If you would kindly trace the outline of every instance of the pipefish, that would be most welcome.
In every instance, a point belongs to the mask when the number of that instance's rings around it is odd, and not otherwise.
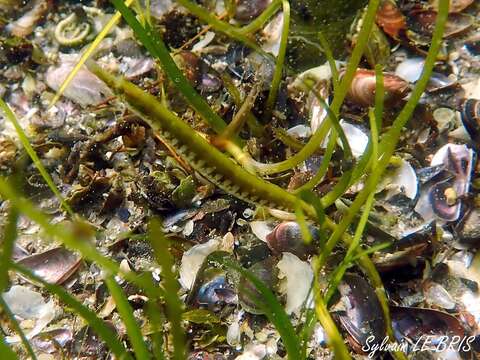
[[[130,110],[147,122],[163,141],[175,149],[178,155],[196,171],[223,191],[235,197],[252,204],[288,211],[294,211],[298,208],[302,209],[309,218],[316,220],[316,212],[312,206],[282,188],[248,172],[219,150],[213,146],[181,119],[174,114],[163,105],[153,96],[122,77],[117,77],[110,74],[93,62],[88,62],[87,65],[90,70],[107,84],[119,98],[125,102]]]

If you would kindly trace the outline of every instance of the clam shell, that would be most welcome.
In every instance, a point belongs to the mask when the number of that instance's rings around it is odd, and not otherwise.
[[[401,31],[406,29],[406,21],[405,17],[401,12],[393,1],[387,0],[382,3],[377,12],[376,17],[376,21],[379,27],[383,29],[384,32],[394,38],[398,38]]]
[[[62,284],[76,272],[79,267],[81,262],[81,258],[75,254],[61,247],[59,247],[37,254],[26,257],[18,261],[19,264],[29,269],[48,283],[55,284]]]
[[[353,79],[347,95],[350,100],[362,106],[373,106],[375,101],[376,76],[374,70],[358,69]],[[384,73],[385,102],[390,103],[395,102],[405,97],[410,88],[408,82],[392,73]]]

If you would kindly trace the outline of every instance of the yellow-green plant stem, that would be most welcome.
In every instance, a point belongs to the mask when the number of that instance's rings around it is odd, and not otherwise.
[[[238,110],[238,111],[234,116],[232,120],[227,126],[223,133],[220,135],[222,138],[229,139],[238,134],[242,129],[244,124],[247,119],[250,112],[254,105],[259,90],[258,86],[253,86],[252,88],[246,97],[243,103]]]
[[[18,213],[15,208],[10,208],[8,215],[7,222],[4,227],[4,232],[1,245],[2,251],[0,255],[0,294],[4,292],[8,286],[9,278],[8,272],[10,265],[13,252],[17,235],[17,227]]]
[[[281,81],[283,73],[283,65],[285,61],[286,52],[287,48],[289,31],[290,27],[290,5],[288,0],[282,0],[283,14],[283,24],[280,43],[279,52],[276,61],[274,73],[269,94],[267,99],[266,106],[266,112],[267,116],[269,116],[275,105],[279,88]]]
[[[117,310],[122,319],[136,358],[138,359],[147,360],[151,359],[149,351],[144,341],[142,333],[133,313],[133,310],[125,294],[112,275],[108,275],[104,280],[113,299],[116,305]]]
[[[337,67],[333,53],[329,44],[323,33],[319,32],[318,37],[321,45],[323,49],[331,70],[332,74],[332,78],[334,93],[336,93],[338,89],[339,85],[339,75]]]
[[[50,189],[57,198],[64,209],[69,215],[73,217],[75,215],[73,211],[67,203],[56,186],[53,180],[49,174],[44,167],[41,161],[35,151],[31,145],[29,140],[18,121],[15,115],[8,105],[0,98],[0,107],[9,121],[11,122],[14,127],[21,142],[25,150],[31,159]]]
[[[314,282],[313,286],[314,290],[315,308],[316,315],[326,333],[327,333],[328,342],[335,352],[335,358],[343,360],[346,359],[352,359],[342,337],[337,328],[329,312],[321,294],[320,286],[320,282],[318,278],[319,268],[315,257],[313,263],[314,271]]]
[[[343,76],[330,108],[333,114],[338,117],[339,111],[352,81],[368,41],[369,35],[375,20],[376,13],[380,0],[370,0],[358,38],[358,42],[353,51],[344,76]],[[320,145],[323,138],[318,130],[310,139],[302,150],[289,159],[278,163],[270,164],[265,164],[258,169],[259,173],[267,175],[289,170],[300,163],[304,161],[316,151]]]
[[[241,108],[248,99],[242,99],[240,92],[227,72],[223,72],[219,74],[225,87],[232,98],[237,108]],[[259,122],[257,118],[253,115],[251,111],[249,111],[245,114],[248,127],[254,136],[258,137],[262,137],[265,132],[263,126]]]
[[[165,291],[165,300],[167,308],[167,316],[171,326],[171,331],[173,339],[173,345],[174,351],[172,360],[184,360],[186,356],[186,339],[185,332],[182,326],[182,317],[183,307],[182,302],[178,296],[178,292],[180,287],[173,272],[174,261],[169,251],[169,243],[161,229],[161,222],[157,219],[152,219],[149,224],[149,230],[148,239],[154,251],[155,259],[161,268],[162,284]]]
[[[241,34],[247,35],[255,32],[262,28],[269,19],[280,9],[283,0],[273,0],[271,4],[255,19],[248,24],[244,26],[238,30]]]
[[[117,24],[121,17],[121,14],[117,11],[113,16],[96,37],[88,48],[82,55],[72,71],[68,75],[62,84],[52,100],[49,106],[51,107],[56,104],[67,88],[73,79],[85,62],[94,52],[103,39],[107,36],[111,29]],[[125,0],[125,6],[129,6],[132,4],[133,0]]]

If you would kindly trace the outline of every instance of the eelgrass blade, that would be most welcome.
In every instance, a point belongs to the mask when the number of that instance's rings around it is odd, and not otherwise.
[[[77,63],[61,85],[59,89],[52,100],[49,106],[50,107],[54,106],[59,99],[63,94],[73,79],[84,64],[97,48],[101,42],[108,34],[121,18],[121,14],[117,11],[113,16],[99,33],[91,44],[88,48],[82,55]],[[132,4],[133,0],[125,0],[125,6],[129,6]]]
[[[214,112],[206,102],[187,80],[172,58],[166,46],[158,33],[148,26],[144,27],[140,24],[131,10],[124,4],[123,0],[111,0],[117,10],[121,13],[125,20],[134,32],[137,38],[154,58],[158,59],[163,69],[168,77],[195,110],[201,116],[203,120],[211,126],[215,132],[219,134],[225,129],[226,125],[222,118]]]
[[[104,281],[108,288],[110,293],[116,304],[116,308],[122,319],[124,324],[134,352],[137,359],[147,360],[151,359],[150,354],[142,335],[141,330],[137,322],[133,313],[133,310],[126,297],[122,289],[115,280],[112,275],[106,277]]]
[[[11,122],[14,127],[21,142],[25,150],[30,157],[44,180],[47,184],[50,189],[60,202],[63,208],[68,212],[70,216],[74,216],[74,212],[66,202],[60,192],[57,188],[53,180],[49,174],[44,167],[35,151],[31,145],[29,140],[18,121],[15,115],[8,105],[0,98],[0,107],[9,121]]]
[[[64,304],[73,309],[75,313],[82,317],[95,332],[106,344],[111,352],[119,359],[124,359],[133,360],[125,348],[119,340],[116,333],[111,328],[107,326],[103,320],[97,317],[96,313],[85,306],[71,295],[61,286],[48,283],[28,269],[27,269],[20,265],[14,263],[11,268],[23,276],[31,280],[42,285],[48,292],[58,297]]]
[[[220,257],[216,257],[217,261],[225,266],[234,270],[243,276],[254,285],[262,298],[263,306],[266,312],[266,315],[270,322],[275,326],[281,337],[287,353],[288,360],[300,360],[301,348],[300,340],[295,331],[285,310],[271,290],[260,280],[250,272],[233,261]],[[255,301],[258,297],[253,295],[251,301]]]
[[[275,64],[275,68],[267,101],[266,105],[267,109],[266,113],[268,117],[269,116],[275,105],[279,88],[281,81],[283,73],[283,65],[285,61],[286,52],[288,43],[288,38],[290,26],[290,5],[288,0],[282,0],[283,12],[283,24],[280,43],[279,50]]]
[[[18,356],[15,353],[5,342],[5,340],[2,333],[0,331],[0,353],[4,359],[9,360],[18,360]]]
[[[6,290],[9,280],[8,273],[17,236],[17,228],[18,212],[13,206],[9,211],[7,222],[4,229],[3,240],[1,244],[2,251],[0,255],[0,294]]]
[[[27,352],[32,360],[36,360],[37,358],[33,349],[26,336],[8,305],[4,300],[1,293],[0,296],[0,309],[4,312],[10,323],[13,329],[18,335],[20,337],[21,341]]]
[[[332,79],[334,92],[335,94],[338,89],[339,83],[339,75],[335,59],[332,51],[327,39],[326,38],[321,31],[320,33],[319,31],[318,37],[321,45],[323,49],[331,70],[332,74]]]
[[[307,190],[303,190],[299,192],[298,196],[303,200],[311,205],[312,205],[315,210],[317,217],[317,221],[319,225],[323,224],[325,220],[325,216],[324,207],[323,207],[321,202],[317,195],[312,191]]]
[[[163,329],[164,320],[161,315],[156,304],[153,300],[149,299],[146,305],[146,312],[152,331],[150,336],[152,343],[152,351],[155,359],[160,360],[166,360],[165,353],[163,347],[164,342],[163,338],[164,334]]]
[[[149,226],[149,241],[154,251],[155,258],[161,269],[161,276],[164,289],[164,297],[166,305],[166,309],[167,317],[171,325],[171,332],[173,340],[173,345],[174,351],[172,359],[177,360],[184,360],[186,356],[186,341],[185,332],[182,326],[182,312],[183,304],[178,296],[179,286],[172,269],[174,264],[173,258],[169,252],[168,241],[163,233],[161,229],[161,222],[157,219],[151,219]]]

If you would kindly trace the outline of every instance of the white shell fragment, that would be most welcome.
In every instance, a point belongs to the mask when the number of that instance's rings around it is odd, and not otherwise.
[[[85,67],[82,67],[78,72],[75,77],[65,91],[64,96],[84,107],[90,105],[94,105],[100,103],[108,97],[113,95],[108,86],[92,73]],[[72,71],[77,61],[69,59],[62,62],[60,66],[56,67],[50,67],[46,74],[46,82],[49,87],[56,91],[58,91],[63,82]]]
[[[364,133],[361,129],[354,125],[346,122],[344,120],[340,120],[340,125],[342,128],[352,151],[352,155],[356,158],[362,156],[368,145],[369,139],[368,135]],[[338,141],[340,146],[342,146],[340,138]]]
[[[2,295],[3,299],[6,303],[12,312],[22,325],[22,321],[28,320],[34,322],[33,328],[29,331],[25,331],[26,338],[31,338],[39,333],[54,319],[56,311],[54,302],[52,300],[46,303],[40,293],[35,292],[24,286],[15,285],[10,288],[10,290]],[[19,336],[13,336],[5,338],[8,343],[15,343],[20,341]]]
[[[218,250],[231,251],[233,248],[233,236],[231,233],[227,233],[223,239],[224,240],[213,239],[205,243],[196,245],[191,248],[183,254],[180,267],[180,276],[179,283],[186,289],[191,289],[194,283],[197,274],[200,269],[202,264],[207,256],[213,252]]]
[[[274,227],[273,225],[265,221],[254,221],[250,222],[250,227],[254,235],[258,236],[256,237],[258,238],[264,242],[267,242],[266,238],[268,234],[269,234],[273,231]]]
[[[301,260],[296,256],[286,251],[277,265],[279,272],[278,278],[281,279],[280,286],[280,292],[286,294],[286,302],[285,311],[289,314],[294,313],[298,315],[309,294],[313,279],[313,271],[309,263]]]
[[[413,58],[409,58],[400,63],[395,70],[395,74],[403,79],[412,83],[416,82],[420,77],[422,73],[425,61],[425,58],[415,57]]]
[[[398,159],[398,163],[396,167],[386,175],[380,185],[382,185],[380,190],[387,190],[386,198],[387,200],[398,194],[402,194],[413,201],[416,198],[418,193],[418,179],[415,171],[409,162],[408,162],[403,159]]]
[[[425,298],[427,302],[431,305],[437,306],[445,309],[450,310],[454,309],[456,304],[455,301],[446,289],[442,285],[435,283],[429,283],[425,291]]]
[[[266,52],[273,54],[274,56],[278,56],[279,52],[283,27],[284,19],[283,12],[280,12],[277,16],[272,19],[265,27],[262,32],[265,39],[265,41],[262,45],[262,49]]]

